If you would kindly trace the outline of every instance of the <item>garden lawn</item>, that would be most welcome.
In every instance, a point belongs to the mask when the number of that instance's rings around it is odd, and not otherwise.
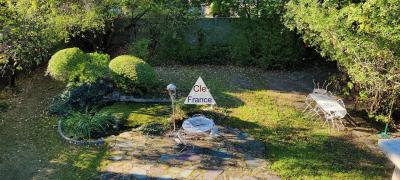
[[[351,137],[349,132],[339,132],[335,130],[330,131],[328,127],[323,126],[323,120],[305,118],[301,112],[304,107],[305,92],[281,92],[270,90],[267,78],[268,74],[256,69],[229,67],[200,66],[195,68],[191,67],[158,67],[158,72],[165,83],[175,82],[178,90],[183,96],[187,95],[197,78],[201,76],[217,102],[219,108],[209,114],[220,124],[237,127],[253,135],[257,139],[266,143],[267,153],[264,158],[270,162],[270,168],[284,178],[321,179],[329,178],[340,179],[385,179],[389,178],[392,170],[384,156],[377,152],[370,151],[364,144],[354,141]],[[288,89],[296,89],[293,84],[287,83]],[[283,83],[288,79],[282,79]]]
[[[116,103],[106,107],[99,111],[96,115],[101,114],[110,114],[118,120],[122,121],[123,124],[128,127],[137,127],[146,124],[153,123],[151,122],[164,123],[162,124],[168,123],[168,121],[170,110],[170,104],[163,104],[141,103]]]

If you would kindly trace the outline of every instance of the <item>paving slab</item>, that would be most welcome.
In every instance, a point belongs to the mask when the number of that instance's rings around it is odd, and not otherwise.
[[[101,179],[202,179],[233,179],[237,178],[242,179],[279,179],[279,177],[268,171],[267,162],[264,158],[266,152],[265,148],[266,146],[263,142],[254,140],[249,134],[242,132],[239,129],[219,127],[219,136],[213,139],[209,138],[199,138],[190,142],[192,147],[184,149],[176,144],[171,133],[164,136],[144,136],[140,132],[130,131],[106,139],[109,157],[102,160],[105,165],[101,170]]]

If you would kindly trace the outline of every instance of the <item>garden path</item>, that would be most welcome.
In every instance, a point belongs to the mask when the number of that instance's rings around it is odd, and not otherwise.
[[[267,162],[264,158],[265,152],[265,143],[255,140],[247,134],[236,129],[219,127],[219,137],[212,139],[200,139],[192,142],[194,147],[180,152],[181,148],[177,147],[172,135],[161,136],[145,136],[138,132],[131,131],[123,133],[117,136],[113,136],[107,139],[107,143],[110,154],[104,165],[103,164],[101,179],[279,179],[279,177],[270,172],[267,168]]]

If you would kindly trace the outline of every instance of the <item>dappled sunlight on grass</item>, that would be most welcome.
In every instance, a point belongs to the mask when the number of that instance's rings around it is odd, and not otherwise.
[[[170,109],[170,105],[166,104],[161,104],[139,103],[116,103],[104,108],[96,114],[110,114],[119,119],[127,122],[124,122],[127,126],[134,127],[153,122],[165,123],[169,117]]]
[[[202,77],[217,102],[218,108],[212,111],[204,111],[200,112],[214,119],[217,124],[239,128],[251,134],[257,139],[266,143],[267,151],[265,157],[270,163],[270,168],[275,171],[284,178],[329,179],[333,178],[338,179],[380,179],[389,175],[391,170],[385,167],[386,160],[383,156],[363,147],[358,142],[354,142],[348,132],[344,131],[331,130],[323,124],[322,119],[306,118],[301,111],[304,107],[304,94],[300,92],[281,92],[267,89],[268,83],[263,78],[262,72],[255,69],[248,71],[244,68],[228,67],[203,67],[196,69],[188,67],[163,68],[157,70],[167,82],[176,82],[179,91],[183,91],[182,96],[186,96],[198,76]]]
[[[79,146],[75,147],[71,147],[68,151],[62,151],[58,156],[58,157],[50,161],[58,169],[53,173],[52,173],[50,177],[56,179],[78,179],[95,178],[98,174],[98,170],[100,167],[101,160],[105,158],[107,153],[105,147],[86,147]]]
[[[323,178],[333,177],[338,178],[379,178],[385,175],[388,169],[382,166],[386,160],[382,157],[373,153],[367,149],[362,148],[352,142],[345,132],[341,132],[334,130],[330,131],[328,127],[323,125],[323,121],[318,119],[304,118],[303,114],[289,103],[278,103],[274,96],[270,96],[271,91],[265,90],[258,91],[249,91],[235,94],[244,102],[244,106],[229,109],[231,118],[227,120],[223,124],[234,126],[242,129],[253,135],[258,139],[264,141],[267,145],[267,150],[266,158],[272,163],[270,168],[279,173],[282,177]],[[248,125],[250,121],[254,125]]]

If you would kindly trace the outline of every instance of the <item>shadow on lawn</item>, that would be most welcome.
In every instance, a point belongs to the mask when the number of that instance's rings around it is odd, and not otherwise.
[[[305,127],[293,127],[289,124],[280,124],[276,127],[271,128],[252,122],[244,121],[238,118],[225,116],[224,114],[213,112],[204,112],[209,117],[213,117],[217,124],[235,127],[247,132],[265,143],[267,152],[264,157],[267,161],[271,162],[271,168],[283,177],[308,177],[322,176],[333,177],[337,176],[350,177],[389,178],[392,170],[385,157],[379,154],[374,153],[367,148],[355,143],[351,141],[351,138],[344,135],[336,136],[330,136],[329,134],[317,133],[311,133],[311,128]],[[310,127],[315,125],[310,123]]]

